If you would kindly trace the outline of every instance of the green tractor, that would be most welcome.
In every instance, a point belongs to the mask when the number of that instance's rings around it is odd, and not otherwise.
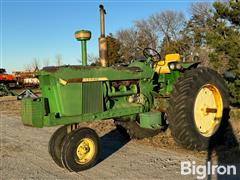
[[[46,67],[39,71],[37,76],[40,82],[40,88],[42,96],[38,98],[26,98],[22,100],[22,113],[21,113],[23,124],[41,128],[47,126],[61,126],[52,136],[49,142],[49,152],[56,164],[71,171],[79,171],[87,169],[94,166],[98,161],[100,154],[100,146],[99,137],[93,129],[81,126],[81,122],[90,122],[101,120],[114,119],[118,129],[125,130],[131,138],[142,138],[156,135],[163,129],[169,127],[176,142],[184,147],[189,149],[204,150],[208,148],[210,140],[215,140],[222,134],[227,120],[226,113],[229,106],[227,89],[221,76],[216,72],[210,69],[203,67],[198,67],[199,62],[182,62],[179,54],[168,54],[163,60],[156,50],[150,48],[146,48],[142,51],[146,59],[136,60],[127,66],[107,67],[106,47],[106,42],[104,30],[104,8],[100,5],[101,29],[101,35],[99,39],[100,55],[100,59],[102,66],[88,66],[86,55],[86,41],[91,38],[91,32],[85,30],[77,31],[75,34],[76,39],[82,42],[82,66],[72,66]]]

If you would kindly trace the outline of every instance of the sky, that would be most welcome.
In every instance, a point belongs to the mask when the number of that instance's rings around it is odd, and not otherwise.
[[[80,63],[76,60],[81,58],[81,48],[80,43],[74,37],[75,31],[83,29],[89,30],[93,33],[91,40],[87,42],[87,47],[88,53],[98,56],[98,38],[100,33],[99,26],[99,4],[103,4],[106,10],[105,23],[106,34],[112,33],[115,34],[118,30],[131,27],[134,21],[140,19],[147,18],[152,14],[166,10],[171,10],[182,11],[188,19],[189,15],[188,12],[190,4],[197,1],[191,0],[128,0],[117,0],[99,1],[55,0],[0,0],[1,31],[0,42],[1,48],[0,65],[6,69],[10,73],[14,71],[24,70],[24,66],[31,63],[35,57],[42,63],[48,59],[50,61],[50,65],[54,65],[56,55],[60,54],[62,57],[63,64],[69,64],[74,65]]]

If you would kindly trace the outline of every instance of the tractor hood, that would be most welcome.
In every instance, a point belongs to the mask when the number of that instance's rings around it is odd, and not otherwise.
[[[128,67],[112,67],[90,66],[68,66],[50,67],[46,67],[41,70],[37,73],[37,77],[39,77],[41,82],[41,76],[51,76],[56,78],[61,79],[67,82],[78,82],[83,81],[81,82],[94,81],[103,81],[120,80],[118,79],[125,80],[132,80],[137,79],[150,78],[153,76],[154,72],[151,67],[145,65],[144,63],[140,62],[134,62]]]

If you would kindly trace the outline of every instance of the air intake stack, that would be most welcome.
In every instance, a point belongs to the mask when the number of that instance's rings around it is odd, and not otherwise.
[[[75,33],[75,38],[79,41],[81,41],[82,55],[82,65],[85,66],[87,65],[87,48],[86,41],[90,40],[91,36],[91,32],[87,30],[81,30],[76,32]]]

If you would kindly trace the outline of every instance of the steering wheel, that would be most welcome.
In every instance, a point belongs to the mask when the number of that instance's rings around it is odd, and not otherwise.
[[[157,60],[154,61],[161,60],[161,55],[157,52],[158,51],[152,48],[144,48],[143,53],[143,55],[147,58],[149,58],[150,57],[153,62],[155,58],[152,57],[156,57]]]

